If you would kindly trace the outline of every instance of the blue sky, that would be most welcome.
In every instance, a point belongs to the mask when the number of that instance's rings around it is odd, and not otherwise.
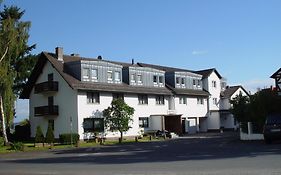
[[[30,44],[36,43],[37,48],[32,52],[36,54],[42,51],[54,51],[55,46],[63,46],[65,54],[77,53],[86,57],[94,57],[101,55],[106,59],[128,62],[133,58],[138,62],[142,62],[197,70],[216,67],[221,75],[227,78],[229,85],[242,84],[248,91],[255,91],[256,89],[270,86],[274,82],[268,77],[280,67],[281,47],[281,1],[277,0],[190,0],[144,0],[140,1],[124,0],[85,1],[63,0],[58,1],[52,0],[43,0],[39,1],[29,0],[5,0],[3,4],[13,4],[25,10],[24,20],[32,21],[32,26],[30,30]],[[28,115],[27,101],[17,104],[19,116]]]

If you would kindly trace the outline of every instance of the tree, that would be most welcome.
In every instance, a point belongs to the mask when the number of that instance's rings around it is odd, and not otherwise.
[[[249,101],[250,100],[248,96],[243,96],[241,93],[234,98],[231,101],[230,99],[230,104],[231,102],[232,106],[230,110],[231,112],[234,116],[238,122],[243,122],[249,120],[247,119],[248,115],[247,112]]]
[[[128,131],[131,127],[128,125],[134,120],[131,118],[134,113],[134,108],[131,107],[126,104],[123,99],[117,98],[119,99],[115,99],[111,102],[111,106],[104,110],[103,111],[104,120],[105,126],[111,130],[112,131],[119,131],[120,133],[120,137],[119,142],[122,142],[123,138],[123,132],[124,132]]]
[[[36,143],[43,143],[44,145],[44,136],[41,128],[39,124],[36,129],[35,142]]]
[[[15,114],[14,105],[17,98],[21,91],[23,86],[26,82],[27,78],[30,74],[35,64],[35,56],[30,54],[31,50],[35,48],[35,45],[28,46],[30,22],[25,22],[21,21],[22,16],[24,15],[24,11],[20,10],[20,8],[13,6],[8,7],[4,5],[4,9],[0,13],[0,79],[0,107],[2,126],[2,130],[5,142],[5,145],[8,144],[8,140],[6,131],[6,127],[9,131],[9,125],[13,120]]]
[[[46,134],[46,138],[45,136],[46,140],[46,143],[51,144],[55,143],[54,142],[54,134],[53,129],[51,124],[48,124],[48,128]]]

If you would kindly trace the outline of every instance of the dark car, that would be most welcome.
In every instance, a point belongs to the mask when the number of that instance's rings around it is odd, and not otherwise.
[[[281,114],[277,114],[273,115],[269,115],[266,119],[263,132],[264,136],[264,138],[265,142],[269,144],[270,143],[275,140],[281,140]]]

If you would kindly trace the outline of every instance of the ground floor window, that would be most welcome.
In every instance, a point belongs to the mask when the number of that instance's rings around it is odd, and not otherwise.
[[[147,117],[139,117],[139,127],[146,128],[150,127],[149,126],[149,118]]]
[[[84,118],[83,126],[84,130],[84,132],[103,132],[104,130],[104,119],[102,118]]]

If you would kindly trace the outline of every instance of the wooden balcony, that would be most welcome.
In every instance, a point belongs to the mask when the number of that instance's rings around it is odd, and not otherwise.
[[[58,90],[58,82],[56,81],[48,81],[46,82],[40,83],[35,85],[35,92],[36,94],[41,93],[53,92],[57,92]]]
[[[43,106],[35,107],[34,110],[34,115],[37,116],[58,116],[59,114],[58,110],[58,106],[56,105],[52,105],[54,106]]]

